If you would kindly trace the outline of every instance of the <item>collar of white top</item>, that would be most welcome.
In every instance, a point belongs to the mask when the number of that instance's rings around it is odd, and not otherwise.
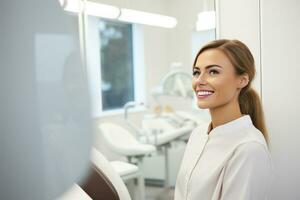
[[[231,132],[242,127],[246,127],[247,126],[252,125],[252,121],[250,116],[248,115],[243,115],[241,117],[226,123],[218,126],[212,129],[208,135],[210,137],[214,137],[214,136],[222,134],[226,132]],[[207,129],[207,134],[210,129],[211,125],[211,123],[210,123]]]

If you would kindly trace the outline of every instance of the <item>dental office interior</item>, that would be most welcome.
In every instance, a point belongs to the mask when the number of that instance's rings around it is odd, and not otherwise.
[[[296,0],[160,0],[29,0],[25,1],[5,0],[0,2],[1,28],[1,80],[0,183],[0,200],[22,200],[47,199],[74,200],[78,199],[165,200],[173,199],[177,175],[189,136],[193,129],[202,124],[211,122],[209,112],[197,107],[194,93],[191,86],[193,61],[198,50],[207,42],[219,38],[239,39],[249,47],[255,58],[256,72],[254,87],[259,94],[263,104],[267,126],[270,136],[270,149],[275,169],[275,178],[272,184],[270,200],[300,200],[299,183],[300,178],[299,135],[297,120],[300,109],[300,92],[298,84],[299,64],[297,57],[300,50],[300,12],[300,2]]]

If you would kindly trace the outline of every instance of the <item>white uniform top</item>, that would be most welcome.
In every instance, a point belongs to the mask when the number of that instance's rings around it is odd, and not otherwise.
[[[195,129],[191,135],[188,142],[177,178],[175,193],[175,200],[263,200],[267,199],[273,173],[273,166],[270,154],[265,140],[262,134],[253,124],[249,115],[244,116],[215,128],[208,134],[208,125],[200,126]]]

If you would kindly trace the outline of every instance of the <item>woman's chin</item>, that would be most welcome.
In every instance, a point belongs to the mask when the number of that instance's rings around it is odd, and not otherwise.
[[[209,105],[201,102],[202,103],[198,102],[198,104],[197,104],[200,109],[208,109],[211,107]]]

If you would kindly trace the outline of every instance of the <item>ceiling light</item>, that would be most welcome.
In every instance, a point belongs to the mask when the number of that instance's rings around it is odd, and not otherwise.
[[[198,15],[198,19],[196,25],[196,30],[199,31],[203,31],[213,29],[216,27],[215,20],[215,11],[203,11],[205,12],[200,12]]]
[[[120,9],[116,7],[108,5],[98,3],[87,1],[86,0],[85,6],[85,10],[87,15],[95,16],[100,17],[106,18],[115,19],[120,15]],[[64,10],[71,12],[78,12],[79,10],[79,0],[66,0],[64,4]]]
[[[167,28],[174,28],[177,24],[177,20],[173,17],[157,14],[146,12],[129,9],[121,9],[121,13],[118,19],[121,21],[123,21],[133,23],[143,24],[147,25],[156,26]]]
[[[87,15],[113,19],[117,19],[125,22],[142,24],[161,27],[166,28],[174,28],[177,24],[176,18],[158,14],[140,11],[129,9],[124,8],[120,9],[114,6],[102,4],[94,2],[86,1],[85,6],[85,10]],[[65,10],[71,12],[75,12],[75,13],[79,12],[79,7],[81,0],[59,0],[60,3]]]

